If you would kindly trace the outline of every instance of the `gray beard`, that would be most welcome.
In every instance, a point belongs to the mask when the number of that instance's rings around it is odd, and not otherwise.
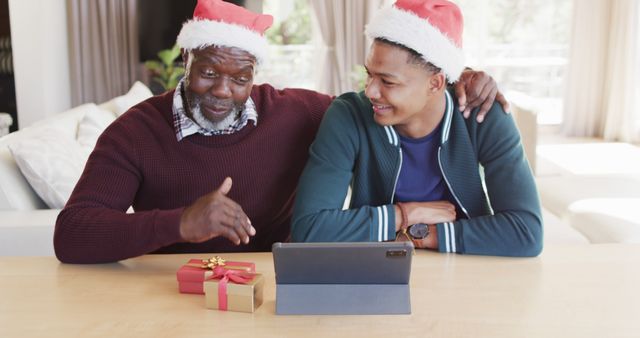
[[[231,112],[226,118],[221,121],[217,122],[213,122],[207,119],[203,114],[200,105],[199,99],[195,98],[194,99],[195,102],[188,104],[193,118],[198,125],[202,128],[208,131],[218,131],[223,130],[228,128],[236,121],[239,116],[240,109],[238,107],[234,107]]]

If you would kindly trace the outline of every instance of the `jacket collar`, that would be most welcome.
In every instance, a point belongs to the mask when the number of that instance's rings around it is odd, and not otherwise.
[[[441,141],[441,145],[447,142],[449,138],[452,119],[454,106],[452,98],[448,90],[445,90],[446,105],[444,118],[443,121],[442,131],[441,136],[442,140]]]
[[[446,102],[445,113],[443,118],[441,138],[441,145],[447,142],[449,137],[454,106],[452,98],[449,92],[445,89],[445,96]],[[395,147],[399,147],[399,138],[397,133],[392,126],[384,126],[385,134],[386,132],[388,142]]]

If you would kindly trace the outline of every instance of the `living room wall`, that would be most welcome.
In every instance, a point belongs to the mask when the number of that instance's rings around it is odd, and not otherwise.
[[[65,110],[71,107],[70,96],[66,5],[64,0],[9,0],[9,7],[11,30],[17,106],[19,125],[21,129],[39,120]]]

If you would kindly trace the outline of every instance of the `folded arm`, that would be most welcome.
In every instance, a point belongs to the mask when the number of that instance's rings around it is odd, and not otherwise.
[[[475,134],[478,160],[482,166],[487,196],[494,214],[466,219],[460,219],[455,222],[437,224],[439,248],[440,252],[455,252],[471,254],[509,256],[536,256],[542,251],[543,233],[540,206],[534,179],[523,150],[518,132],[512,117],[508,115],[500,114],[501,108],[495,103],[484,124],[479,126]]]

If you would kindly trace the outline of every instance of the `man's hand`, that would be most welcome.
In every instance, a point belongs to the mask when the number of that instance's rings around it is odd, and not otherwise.
[[[467,69],[463,71],[458,81],[454,86],[459,105],[459,110],[462,111],[465,118],[469,117],[472,109],[481,106],[477,116],[477,122],[481,123],[496,99],[501,104],[505,112],[510,113],[510,105],[502,93],[499,92],[495,81],[491,76],[484,72]]]
[[[408,224],[410,225],[418,223],[432,224],[455,221],[456,217],[456,213],[455,206],[448,201],[433,201],[431,202],[413,202],[405,203],[408,215]]]
[[[408,220],[408,224],[411,225],[418,223],[424,223],[429,225],[429,235],[423,239],[416,239],[412,240],[416,248],[438,249],[438,243],[437,228],[435,224],[439,223],[456,221],[456,213],[455,206],[448,201],[434,201],[430,202],[414,202],[404,203],[406,209]],[[409,240],[409,236],[399,235],[395,240]],[[396,226],[396,232],[400,227]]]
[[[218,189],[200,198],[193,204],[185,209],[181,218],[180,229],[180,234],[185,241],[192,242],[203,242],[215,237],[224,236],[237,245],[242,242],[246,244],[249,243],[249,236],[253,236],[256,232],[247,216],[238,204],[226,196],[230,190],[232,185],[231,177],[227,177]]]

